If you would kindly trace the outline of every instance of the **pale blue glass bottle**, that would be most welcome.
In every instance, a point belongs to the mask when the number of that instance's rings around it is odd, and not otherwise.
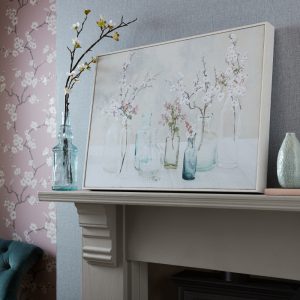
[[[182,178],[185,180],[194,180],[197,166],[197,152],[195,148],[195,136],[193,137],[189,137],[187,147],[184,153],[183,167],[182,174]]]
[[[77,190],[78,186],[77,178],[78,158],[78,151],[77,147],[73,143],[73,137],[72,130],[70,122],[70,116],[68,115],[65,122],[63,118],[62,124],[59,129],[58,138],[58,144],[52,148],[53,154],[53,160],[52,183],[52,190]]]

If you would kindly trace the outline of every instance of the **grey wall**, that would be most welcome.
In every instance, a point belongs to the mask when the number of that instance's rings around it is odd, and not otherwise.
[[[96,34],[95,20],[102,15],[117,21],[122,14],[128,19],[138,17],[138,22],[121,32],[121,41],[117,43],[108,40],[95,50],[94,54],[173,39],[264,21],[268,21],[275,26],[275,49],[272,100],[268,178],[268,186],[272,187],[278,185],[276,177],[276,163],[277,153],[285,132],[294,130],[300,138],[300,98],[300,0],[103,0],[99,1],[57,0],[58,21],[57,44],[57,59],[58,105],[62,108],[65,76],[69,62],[66,46],[70,44],[72,35],[71,24],[81,20],[82,12],[86,7],[92,10],[90,21],[86,26],[86,31],[82,41],[89,43]],[[57,299],[64,300],[73,300],[80,299],[80,273],[81,269],[80,234],[76,211],[72,205],[62,204],[57,207],[58,218],[57,229],[58,234],[57,251],[58,272]],[[81,180],[83,162],[87,138],[89,111],[92,95],[93,76],[91,72],[85,76],[71,95],[71,109],[75,143],[79,147],[80,155],[80,163],[79,176]]]

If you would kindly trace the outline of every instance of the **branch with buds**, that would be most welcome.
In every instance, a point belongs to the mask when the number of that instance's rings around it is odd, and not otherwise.
[[[66,123],[66,121],[69,114],[69,96],[71,91],[76,83],[79,82],[79,79],[83,72],[91,69],[91,65],[97,62],[97,58],[92,57],[87,60],[83,62],[84,59],[89,52],[102,40],[106,38],[110,38],[116,41],[119,41],[120,35],[117,30],[121,28],[125,27],[132,23],[134,23],[137,19],[132,20],[128,22],[125,22],[122,16],[120,21],[117,25],[111,21],[107,22],[101,15],[99,19],[96,23],[100,30],[97,38],[90,46],[85,49],[77,59],[75,59],[75,55],[79,49],[83,49],[82,48],[79,37],[83,30],[89,14],[90,14],[91,10],[87,9],[84,12],[84,18],[82,22],[78,22],[72,25],[73,30],[76,32],[76,37],[72,41],[72,47],[67,47],[70,55],[70,66],[65,85],[64,126]]]

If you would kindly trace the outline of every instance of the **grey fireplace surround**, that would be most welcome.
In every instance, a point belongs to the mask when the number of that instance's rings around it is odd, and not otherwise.
[[[240,194],[173,193],[153,192],[144,192],[77,191],[73,192],[61,192],[39,193],[40,201],[68,202],[76,205],[82,232],[82,300],[148,300],[148,263],[156,263],[274,277],[296,280],[300,280],[300,260],[298,259],[300,251],[300,196],[275,196]]]

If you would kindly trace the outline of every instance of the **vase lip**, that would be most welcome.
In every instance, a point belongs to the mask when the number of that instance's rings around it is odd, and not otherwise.
[[[295,135],[295,132],[286,132],[286,135]]]

